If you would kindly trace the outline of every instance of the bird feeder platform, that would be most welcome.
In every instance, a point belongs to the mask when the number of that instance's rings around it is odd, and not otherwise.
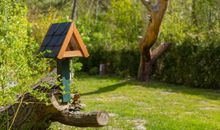
[[[85,57],[85,58],[89,57],[89,54],[85,44],[83,42],[82,38],[79,33],[74,23],[72,22],[67,22],[65,23],[58,23],[52,24],[49,28],[45,37],[40,47],[39,52],[42,53],[43,57],[48,58],[53,58],[57,60],[57,74],[59,75],[59,79],[64,87],[63,103],[64,102],[69,102],[71,98],[70,91],[71,76],[70,67],[70,58],[77,57]]]

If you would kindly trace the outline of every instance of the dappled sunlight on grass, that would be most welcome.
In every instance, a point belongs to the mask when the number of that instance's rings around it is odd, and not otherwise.
[[[111,77],[87,76],[83,75],[78,79],[79,89],[82,96],[81,99],[87,106],[85,111],[105,110],[110,113],[111,118],[108,126],[100,129],[112,130],[111,129],[123,130],[138,129],[144,129],[144,128],[153,130],[157,129],[170,130],[190,129],[203,130],[215,130],[220,129],[220,94],[213,90],[209,90],[189,88],[184,86],[173,85],[162,83],[153,82],[147,84],[128,79],[116,78]],[[55,122],[50,129],[59,128],[57,127],[68,129],[79,129],[81,128],[70,127],[64,126]],[[94,129],[93,127],[88,129]]]

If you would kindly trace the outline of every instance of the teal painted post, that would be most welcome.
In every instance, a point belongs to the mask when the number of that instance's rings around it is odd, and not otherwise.
[[[66,58],[68,59],[57,60],[57,74],[60,75],[59,80],[62,84],[64,87],[64,89],[63,102],[68,103],[66,102],[70,102],[71,98],[71,90],[70,85],[71,81],[70,72],[71,74],[70,69],[70,59]]]

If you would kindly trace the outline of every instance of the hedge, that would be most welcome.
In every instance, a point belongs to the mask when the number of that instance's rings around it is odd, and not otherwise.
[[[182,84],[195,87],[208,88],[219,89],[220,87],[220,45],[217,46],[211,45],[204,47],[188,44],[183,44],[181,45],[172,47],[169,51],[165,56],[160,58],[157,63],[154,75],[153,74],[154,79],[158,79],[166,82]]]
[[[211,45],[204,47],[185,43],[181,45],[172,46],[170,50],[166,54],[160,58],[154,66],[154,71],[152,77],[154,80],[158,80],[163,81],[170,83],[181,84],[190,86],[195,87],[205,88],[220,89],[220,45],[216,46],[215,45]],[[81,60],[83,64],[83,71],[87,72],[91,74],[98,74],[99,65],[103,63],[107,65],[107,73],[110,74],[136,77],[139,63],[139,54],[138,49],[108,50],[103,48],[94,49],[90,50],[90,58]]]

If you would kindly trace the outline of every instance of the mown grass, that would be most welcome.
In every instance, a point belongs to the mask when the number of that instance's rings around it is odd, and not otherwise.
[[[189,87],[167,84],[163,83],[153,82],[147,84],[128,79],[117,78],[113,77],[109,77],[89,76],[84,75],[79,77],[77,83],[79,86],[81,97],[82,102],[86,104],[87,106],[85,111],[104,110],[110,113],[111,118],[108,126],[101,128],[85,128],[91,130],[95,129],[108,130],[142,130],[146,129],[151,130],[220,130],[220,92],[218,91],[201,89],[187,88]],[[82,128],[77,128],[63,125],[58,123],[53,123],[50,129],[61,130],[79,130]]]

